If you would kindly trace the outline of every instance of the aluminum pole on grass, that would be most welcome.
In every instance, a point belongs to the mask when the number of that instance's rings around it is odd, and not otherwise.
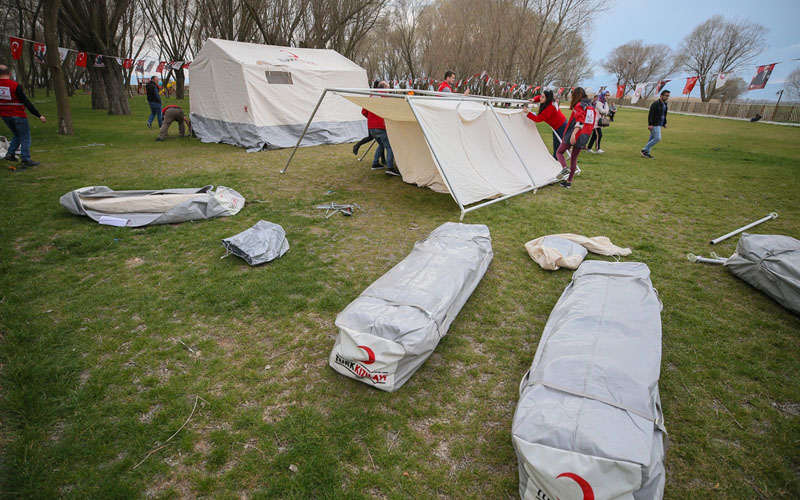
[[[767,221],[778,217],[778,212],[773,212],[765,217],[742,227],[724,235],[720,237],[710,241],[710,244],[714,245],[730,237],[740,233],[750,228]]]
[[[280,172],[281,174],[285,173],[296,152],[310,125],[325,96],[328,91],[327,87],[323,92],[314,109],[306,125],[293,150],[284,167]]]
[[[687,258],[690,262],[697,263],[702,263],[722,265],[726,263],[727,259],[717,257],[713,258],[707,258],[700,256],[695,255],[691,253],[687,253]]]

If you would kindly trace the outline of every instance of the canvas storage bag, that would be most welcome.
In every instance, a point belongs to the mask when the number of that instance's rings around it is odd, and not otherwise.
[[[557,236],[550,235],[537,238],[526,243],[525,247],[530,257],[545,270],[556,270],[562,267],[572,269],[576,269],[583,261],[588,252],[584,247],[577,243]]]
[[[764,292],[783,306],[796,314],[800,315],[800,240],[785,235],[760,235],[743,233],[737,245],[735,254],[726,261],[725,266],[736,276],[758,289]]]
[[[252,227],[234,236],[223,239],[222,243],[227,252],[243,259],[252,266],[268,262],[284,255],[289,250],[289,244],[282,226],[261,219]]]
[[[485,273],[493,257],[490,234],[487,226],[453,223],[448,222],[435,229],[426,239],[417,242],[409,255],[366,289],[337,316],[335,323],[339,332],[329,358],[329,365],[339,373],[385,391],[394,391],[401,387],[425,361],[430,356]]]
[[[643,263],[586,261],[579,267],[549,316],[530,370],[522,379],[519,398],[512,424],[512,440],[519,462],[519,493],[522,499],[574,500],[591,499],[614,500],[659,500],[663,498],[665,478],[665,433],[658,387],[661,357],[661,303],[651,283],[649,268]]]

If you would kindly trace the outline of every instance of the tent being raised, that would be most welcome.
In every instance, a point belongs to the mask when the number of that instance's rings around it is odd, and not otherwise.
[[[308,116],[314,111],[316,119],[309,126],[302,145],[334,144],[357,141],[366,135],[366,122],[360,113],[360,109],[341,97],[333,96],[315,110],[318,95],[328,86],[367,87],[366,71],[334,50],[294,48],[262,45],[208,38],[190,67],[191,91],[191,119],[194,132],[204,142],[221,142],[244,147],[251,151],[289,147],[294,146]]]
[[[505,103],[519,104],[527,101],[402,90],[374,91],[363,89],[326,89],[319,101],[324,101],[327,92],[340,96],[384,118],[388,135],[394,154],[397,167],[404,181],[439,192],[451,194],[461,210],[461,218],[470,211],[555,182],[561,167],[546,148],[535,125],[521,110],[496,106]]]

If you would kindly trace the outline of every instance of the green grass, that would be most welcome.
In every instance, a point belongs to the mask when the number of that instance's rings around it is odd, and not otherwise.
[[[667,499],[799,498],[800,494],[800,379],[799,318],[720,267],[690,264],[685,253],[731,255],[737,237],[711,248],[707,241],[776,210],[781,215],[753,232],[800,236],[800,128],[674,115],[649,161],[637,153],[647,140],[645,112],[623,108],[603,139],[604,156],[584,155],[572,190],[549,187],[468,214],[464,222],[489,225],[495,256],[489,270],[430,359],[398,393],[386,394],[332,372],[326,362],[336,334],[334,317],[367,286],[407,255],[414,243],[445,221],[458,221],[458,207],[449,196],[402,183],[355,161],[348,144],[302,149],[286,175],[278,173],[291,152],[284,150],[250,154],[239,148],[175,138],[157,144],[144,124],[149,110],[142,96],[132,99],[133,116],[110,116],[90,109],[87,96],[72,100],[76,136],[56,136],[54,99],[36,104],[52,121],[32,124],[36,169],[18,174],[3,169],[0,232],[0,385],[0,496],[44,498],[419,498],[514,498],[517,490],[517,465],[509,435],[518,384],[531,362],[547,317],[571,276],[571,271],[543,272],[526,254],[523,243],[541,235],[563,232],[605,236],[634,250],[628,259],[647,263],[664,305],[661,394],[670,441],[667,460]],[[247,206],[235,217],[137,229],[111,228],[70,214],[57,203],[61,194],[86,185],[106,185],[116,190],[203,186],[207,184],[230,186],[246,196]],[[256,268],[224,253],[221,241],[263,219],[283,225],[292,248],[282,259]],[[356,202],[364,208],[354,216],[325,219],[313,206],[327,201]]]

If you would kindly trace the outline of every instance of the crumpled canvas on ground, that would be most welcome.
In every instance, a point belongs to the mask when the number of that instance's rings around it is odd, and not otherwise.
[[[557,234],[539,237],[526,243],[525,247],[531,258],[545,270],[556,270],[561,267],[576,269],[583,261],[588,251],[602,255],[611,256],[627,256],[633,252],[628,248],[623,248],[613,244],[609,238],[604,236],[588,237],[570,233]]]
[[[251,265],[256,265],[268,262],[284,255],[289,250],[289,244],[286,238],[284,229],[279,225],[261,219],[252,227],[234,236],[222,240],[222,244],[229,253],[241,258]]]

